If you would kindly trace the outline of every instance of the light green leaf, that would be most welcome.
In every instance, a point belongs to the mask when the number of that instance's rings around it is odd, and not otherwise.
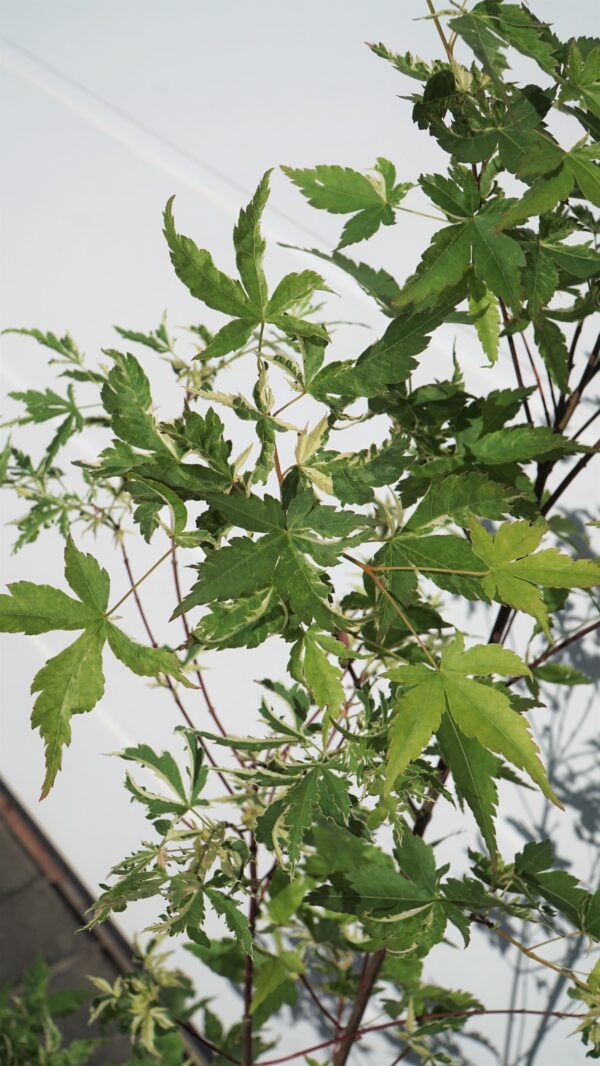
[[[0,632],[37,634],[54,630],[71,630],[82,629],[98,620],[98,611],[93,607],[73,599],[60,590],[48,585],[39,585],[24,581],[12,583],[8,587],[10,595],[0,595]]]
[[[271,171],[267,171],[260,183],[253,198],[245,209],[241,209],[233,234],[233,240],[236,253],[236,261],[239,273],[250,303],[259,320],[264,320],[268,295],[267,284],[264,272],[263,261],[266,246],[260,227],[263,212],[269,196],[269,179]]]
[[[108,623],[106,630],[106,635],[111,649],[117,658],[133,672],[138,675],[156,677],[163,673],[173,677],[185,686],[191,688],[195,687],[184,673],[175,653],[167,649],[150,647],[139,644],[112,623]]]
[[[492,481],[486,475],[474,472],[447,476],[434,479],[423,498],[405,525],[404,532],[410,532],[435,525],[446,519],[451,519],[458,525],[465,525],[470,514],[489,519],[502,518],[509,510],[515,494],[509,487]]]
[[[499,349],[500,323],[500,315],[497,301],[494,295],[480,282],[474,279],[470,286],[469,309],[476,331],[484,352],[491,364],[495,363],[498,357]]]
[[[328,710],[328,716],[335,716],[345,701],[345,692],[341,680],[341,671],[329,661],[324,651],[320,646],[313,632],[310,628],[304,636],[303,645],[304,650],[303,671],[307,686],[311,691],[318,706]]]
[[[399,708],[409,699],[409,726],[415,723],[415,740],[406,744],[401,733],[399,738],[393,734],[398,718],[394,719],[391,730],[393,769],[398,765],[403,768],[420,753],[419,743],[424,735],[429,739],[438,726],[445,706],[460,731],[468,738],[474,738],[483,746],[503,756],[516,767],[525,770],[546,796],[561,807],[549,784],[535,743],[530,734],[526,720],[512,708],[508,696],[499,688],[472,680],[467,675],[472,673],[487,674],[505,671],[519,675],[528,674],[528,669],[519,657],[507,650],[489,645],[476,646],[465,651],[463,636],[457,632],[454,642],[445,649],[438,669],[432,669],[425,665],[399,667],[388,672],[388,676],[405,684],[414,685],[400,701]],[[389,792],[391,776],[388,772],[386,784]],[[430,730],[429,714],[435,718]],[[427,717],[427,730],[422,724]],[[410,728],[407,736],[413,737]]]
[[[459,795],[470,807],[491,855],[495,855],[497,850],[495,825],[494,820],[496,812],[498,797],[495,781],[499,774],[500,764],[498,759],[475,739],[461,732],[451,715],[446,713],[437,734],[438,740],[444,759],[450,769]]]
[[[516,609],[532,615],[550,638],[549,617],[538,585],[554,588],[590,588],[600,583],[600,563],[588,559],[574,560],[554,547],[537,552],[544,528],[521,521],[503,524],[494,537],[472,519],[469,524],[474,553],[490,567],[489,574],[483,578],[483,586],[488,594]]]
[[[386,762],[384,796],[389,796],[398,777],[412,761],[419,757],[439,727],[445,709],[444,692],[442,685],[433,681],[427,683],[427,696],[425,700],[420,686],[411,689],[399,699],[389,732],[388,747]]]
[[[502,692],[460,676],[445,676],[444,685],[450,714],[459,728],[466,736],[475,738],[485,747],[503,756],[514,765],[528,773],[544,794],[558,806],[562,807],[548,782],[544,768],[539,758],[539,750],[532,737],[525,719],[511,708],[508,698]]]
[[[77,550],[71,537],[68,537],[65,549],[65,575],[67,582],[82,602],[93,608],[102,615],[107,610],[110,588],[110,581],[108,573],[101,567],[92,555],[83,553]]]
[[[62,748],[69,745],[71,740],[70,720],[73,715],[91,710],[104,694],[104,679],[102,671],[102,650],[106,635],[103,623],[101,623],[85,630],[75,642],[57,655],[49,660],[35,676],[31,688],[32,693],[39,693],[34,705],[31,720],[33,728],[38,728],[45,742],[46,754],[46,774],[42,789],[41,798],[47,796],[62,765]]]
[[[204,890],[207,897],[216,912],[224,917],[227,926],[240,944],[245,954],[253,957],[253,942],[248,920],[234,900],[215,888],[207,885]]]

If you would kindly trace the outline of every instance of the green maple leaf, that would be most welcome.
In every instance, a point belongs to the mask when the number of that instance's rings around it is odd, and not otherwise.
[[[373,176],[367,176],[347,167],[320,165],[312,169],[300,169],[284,166],[282,170],[302,192],[312,206],[336,214],[349,214],[353,217],[345,224],[338,249],[368,238],[376,232],[381,225],[391,225],[395,222],[394,209],[412,187],[412,183],[396,184],[396,172],[394,167],[387,159],[379,158],[376,163]]]
[[[474,276],[470,281],[469,288],[469,310],[482,347],[490,363],[494,364],[498,358],[499,350],[500,326],[500,313],[497,298]]]
[[[534,59],[546,72],[554,74],[557,69],[562,46],[546,24],[537,19],[525,6],[489,0],[483,0],[468,12],[450,20],[450,28],[464,39],[479,60],[496,87],[503,93],[501,81],[502,73],[507,67],[504,49],[508,43],[524,54]]]
[[[147,451],[170,455],[171,453],[166,441],[159,432],[156,420],[152,412],[152,397],[149,381],[137,359],[131,354],[124,354],[110,349],[107,353],[113,360],[114,364],[102,389],[102,402],[111,419],[112,427],[115,433],[122,441]]]
[[[464,474],[453,474],[435,479],[403,528],[406,533],[439,524],[445,519],[451,519],[458,525],[464,525],[470,514],[485,518],[496,519],[505,516],[514,497],[514,492],[508,487],[490,480],[486,475],[473,472]]]
[[[587,559],[574,560],[554,547],[537,551],[545,531],[543,526],[535,526],[525,521],[504,523],[493,537],[477,522],[471,519],[469,524],[473,553],[491,569],[482,580],[483,589],[490,596],[530,615],[540,624],[547,636],[551,637],[548,611],[538,586],[561,589],[580,588],[591,588],[600,583],[600,563]]]
[[[199,579],[174,613],[175,617],[194,606],[219,601],[235,600],[274,588],[282,602],[288,602],[299,619],[309,625],[314,621],[327,629],[348,623],[328,605],[329,588],[309,556],[322,566],[334,565],[345,547],[364,538],[368,519],[353,512],[342,511],[323,505],[308,491],[292,500],[286,514],[280,502],[271,497],[245,496],[241,494],[217,495],[209,494],[208,501],[233,524],[250,531],[265,534],[257,541],[237,537],[227,546],[210,552],[198,568]],[[360,531],[353,535],[351,531],[358,527]]]
[[[498,214],[503,206],[503,201],[490,203],[471,217],[439,230],[424,253],[415,273],[405,284],[400,293],[394,300],[394,306],[399,309],[410,306],[417,307],[433,303],[448,290],[456,286],[472,271],[480,286],[499,297],[516,312],[521,304],[521,275],[525,262],[525,257],[518,241],[497,231]]]
[[[568,47],[567,68],[567,82],[561,86],[561,101],[578,98],[596,117],[600,117],[600,47],[597,41],[584,38],[570,40]]]
[[[306,834],[313,825],[317,808],[321,817],[342,826],[349,820],[350,800],[346,783],[328,767],[321,764],[312,766],[305,770],[302,766],[294,769],[303,771],[296,778],[266,809],[257,824],[257,839],[281,853],[282,844],[286,848],[292,868],[300,858],[303,840]]]
[[[411,687],[400,699],[389,732],[389,744],[386,765],[385,794],[389,795],[399,775],[423,750],[440,727],[444,715],[448,714],[462,734],[478,741],[482,747],[501,755],[518,768],[525,770],[546,796],[560,806],[548,782],[537,748],[524,718],[512,709],[508,696],[499,689],[472,679],[469,675],[483,677],[497,673],[525,676],[529,674],[528,668],[515,653],[496,645],[476,645],[464,651],[464,638],[458,632],[453,642],[443,653],[437,669],[424,665],[398,667],[388,672],[389,678]]]
[[[594,204],[600,207],[600,168],[596,162],[600,152],[600,144],[581,145],[577,144],[567,152],[548,139],[537,141],[529,151],[523,151],[518,166],[518,176],[524,180],[537,178],[521,198],[511,203],[498,219],[497,228],[500,230],[518,225],[530,217],[550,212],[561,202],[567,200],[577,185],[582,194]]]
[[[290,671],[299,681],[303,680],[318,706],[328,711],[323,719],[323,734],[327,736],[329,719],[336,716],[346,697],[340,668],[333,665],[327,657],[327,651],[332,652],[341,658],[352,657],[352,653],[339,641],[327,634],[320,633],[317,626],[310,626],[305,632],[293,651],[290,663]]]
[[[501,765],[500,760],[489,751],[477,739],[468,736],[460,730],[451,715],[445,714],[437,731],[437,737],[444,760],[450,768],[458,794],[470,808],[491,855],[495,854],[497,849],[495,826],[494,820],[498,801],[498,795],[495,780],[499,775]]]
[[[196,246],[193,240],[176,232],[172,209],[174,197],[169,198],[164,215],[164,232],[176,274],[194,296],[210,307],[231,317],[231,321],[219,330],[202,352],[202,358],[221,357],[244,346],[256,330],[269,322],[293,337],[304,336],[324,345],[329,338],[324,327],[295,317],[293,313],[297,307],[301,307],[316,290],[328,290],[321,275],[309,270],[288,275],[281,280],[270,299],[263,267],[265,244],[261,229],[261,220],[269,194],[269,170],[263,177],[249,205],[240,212],[233,236],[237,265],[241,281],[231,278],[216,267],[209,252]]]
[[[70,537],[65,546],[65,577],[78,600],[51,586],[20,582],[9,585],[10,595],[0,595],[0,632],[36,634],[56,630],[84,630],[75,642],[53,657],[38,671],[32,682],[31,691],[38,694],[32,713],[32,725],[39,730],[45,744],[46,773],[42,789],[42,799],[48,794],[62,765],[62,749],[71,742],[71,719],[73,715],[90,711],[102,697],[104,690],[102,655],[106,639],[117,657],[134,672],[146,676],[157,676],[161,673],[169,674],[184,684],[189,685],[175,654],[168,650],[140,645],[125,634],[108,618],[107,611],[110,583],[108,575],[93,556],[78,551]]]
[[[464,288],[459,287],[448,290],[443,300],[436,300],[435,305],[400,313],[396,310],[396,316],[382,337],[365,349],[354,363],[337,361],[324,366],[313,378],[310,391],[314,397],[327,403],[333,403],[332,397],[340,396],[344,398],[373,397],[386,390],[386,386],[400,383],[408,379],[416,366],[415,356],[424,351],[429,344],[430,334],[442,324],[464,296]]]

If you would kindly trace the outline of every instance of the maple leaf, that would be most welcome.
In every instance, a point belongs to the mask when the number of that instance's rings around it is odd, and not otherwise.
[[[469,524],[473,553],[490,568],[488,574],[482,578],[482,586],[488,595],[534,617],[549,638],[551,637],[549,615],[539,586],[560,589],[591,588],[600,583],[600,563],[587,559],[574,560],[554,547],[535,552],[545,532],[544,525],[533,525],[526,521],[508,522],[501,525],[495,536],[487,532],[480,523],[471,518]]]
[[[515,653],[496,645],[477,645],[465,650],[463,637],[458,632],[454,640],[443,653],[438,667],[434,669],[428,665],[402,666],[388,671],[387,677],[409,687],[407,692],[400,697],[390,729],[386,769],[385,793],[389,795],[399,775],[423,750],[437,731],[445,714],[449,714],[456,726],[466,737],[476,739],[484,747],[501,755],[518,768],[525,770],[546,796],[561,807],[550,786],[535,743],[524,718],[512,708],[507,694],[500,689],[472,679],[469,675],[483,677],[498,673],[528,677],[529,669]]]

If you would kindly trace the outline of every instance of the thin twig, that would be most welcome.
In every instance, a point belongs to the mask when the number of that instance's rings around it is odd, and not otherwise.
[[[154,572],[171,553],[171,548],[162,555],[155,562],[137,581],[133,582],[131,586],[126,592],[106,613],[107,617],[114,613],[129,597],[130,595],[135,594],[140,585]]]
[[[521,389],[525,388],[513,335],[507,332],[506,336],[508,343],[517,382]],[[511,321],[505,304],[501,297],[499,303],[505,328],[508,329]],[[530,425],[534,425],[527,398],[523,399],[523,407],[527,420]]]
[[[151,644],[155,648],[159,647],[151,628],[138,592],[139,582],[135,582],[129,558],[123,543],[121,541],[121,552],[124,564],[131,586],[131,590],[141,619]],[[165,680],[175,703],[190,729],[195,730],[195,726],[184,705],[171,678],[165,674]],[[216,768],[217,764],[204,738],[198,737],[198,742],[211,765]],[[233,789],[227,779],[222,772],[218,770],[218,775],[229,794],[233,794]]]
[[[196,666],[195,673],[209,713],[223,737],[229,736],[227,731],[220,718],[207,689],[201,670]],[[175,543],[173,541],[172,550],[172,568],[175,588],[178,604],[181,605],[183,599],[179,576],[179,570],[177,560]],[[189,642],[191,633],[186,613],[182,612],[180,616],[186,637]],[[242,761],[239,756],[239,753],[235,752],[239,762]]]
[[[339,1028],[339,1024],[335,1017],[330,1012],[317,995],[312,986],[304,974],[300,974],[300,981],[306,989],[315,1004],[318,1008],[336,1029]]]
[[[426,0],[427,6],[433,18],[433,21],[444,48],[444,50],[451,65],[454,64],[453,54],[450,46],[435,10],[432,0]]]
[[[388,600],[407,628],[415,638],[430,663],[437,672],[438,665],[427,647],[403,610],[381,580],[369,565],[363,563],[348,553],[342,551],[342,557],[356,565],[371,578],[379,589]]]
[[[546,501],[541,509],[541,514],[546,515],[563,494],[570,484],[587,465],[593,457],[600,449],[600,437],[592,447],[592,450],[580,458],[551,494]]]
[[[253,1040],[253,1024],[252,1007],[254,976],[254,966],[252,954],[245,957],[244,980],[244,1008],[242,1033],[243,1047],[243,1066],[252,1066],[253,1058],[252,1046]],[[250,840],[250,861],[249,865],[250,879],[250,893],[248,915],[248,922],[252,940],[255,940],[256,924],[258,914],[257,877],[257,846],[255,834],[252,832]]]
[[[530,365],[536,381],[537,387],[541,400],[547,425],[551,426],[551,419],[541,379],[533,358],[533,355],[524,332],[521,336],[528,358]]]

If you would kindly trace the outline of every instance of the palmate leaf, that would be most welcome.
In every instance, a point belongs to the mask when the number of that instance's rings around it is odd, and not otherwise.
[[[303,840],[308,830],[313,826],[315,813],[318,808],[321,817],[342,826],[347,823],[350,811],[350,801],[346,782],[335,774],[330,768],[321,764],[312,766],[297,776],[291,785],[281,792],[258,819],[257,828],[257,839],[281,855],[283,846],[287,851],[292,868],[300,858]]]
[[[381,158],[376,161],[373,178],[347,167],[320,165],[312,169],[299,169],[287,166],[282,167],[283,171],[302,192],[312,206],[336,214],[349,214],[353,217],[345,224],[338,249],[371,237],[382,225],[391,225],[394,221],[394,208],[412,187],[411,183],[397,184],[395,168],[388,160]]]
[[[408,439],[400,434],[396,434],[379,446],[374,445],[367,449],[349,453],[339,453],[321,449],[310,463],[310,469],[319,473],[326,481],[331,495],[335,495],[343,504],[362,504],[370,502],[374,497],[374,489],[381,486],[393,484],[401,475],[411,460],[408,450]]]
[[[294,316],[293,311],[300,306],[318,289],[328,290],[323,278],[312,270],[283,277],[270,299],[263,264],[265,244],[261,229],[261,220],[269,195],[269,170],[264,176],[248,207],[241,210],[233,235],[237,266],[241,280],[232,279],[217,268],[208,250],[198,248],[192,239],[177,233],[172,212],[173,196],[167,203],[164,215],[164,232],[176,274],[194,296],[211,308],[230,316],[232,320],[219,330],[201,353],[203,359],[220,357],[245,346],[254,332],[268,322],[276,326],[292,337],[303,336],[323,345],[329,338],[323,327]]]
[[[415,274],[406,282],[400,293],[394,300],[394,306],[399,309],[411,306],[417,308],[433,303],[448,290],[460,283],[471,269],[479,283],[501,299],[515,311],[519,310],[521,299],[521,273],[526,260],[518,241],[497,231],[498,212],[502,205],[492,203],[470,219],[438,230],[424,254]]]
[[[31,718],[32,727],[39,729],[46,746],[46,773],[40,798],[47,796],[62,764],[62,748],[69,745],[71,740],[70,720],[73,715],[91,710],[104,694],[104,677],[102,671],[102,650],[106,639],[103,624],[99,622],[87,628],[75,642],[50,660],[36,675],[31,686],[32,693],[39,693],[35,702]]]
[[[167,444],[159,432],[152,410],[152,399],[149,381],[138,360],[131,354],[126,355],[110,349],[107,353],[113,359],[114,364],[102,389],[102,402],[111,419],[111,424],[116,436],[127,443],[147,451],[170,454]]]
[[[333,639],[325,634],[320,634],[317,627],[310,626],[306,631],[291,655],[294,666],[294,675],[298,674],[298,680],[303,680],[320,708],[327,709],[327,714],[324,718],[324,723],[337,714],[346,697],[341,678],[341,670],[330,662],[327,656],[327,651],[331,650],[326,643]],[[343,657],[350,654],[343,644],[335,641],[337,655]]]
[[[501,764],[499,759],[495,756],[474,737],[469,737],[460,730],[451,715],[445,714],[437,732],[437,737],[444,760],[449,767],[459,796],[468,804],[474,816],[490,854],[495,855],[497,848],[495,826],[494,820],[498,801],[498,796],[495,780],[499,775]]]
[[[524,54],[532,58],[547,72],[552,74],[556,72],[562,47],[547,25],[536,18],[526,6],[488,0],[483,0],[465,14],[451,20],[449,24],[452,30],[466,41],[496,86],[507,66],[504,50],[508,43]]]
[[[485,676],[497,673],[527,676],[529,669],[514,652],[494,645],[477,645],[465,651],[463,636],[457,633],[454,641],[443,653],[439,667],[435,670],[426,665],[399,667],[387,672],[391,679],[411,687],[405,697],[400,697],[395,717],[390,728],[390,744],[386,765],[385,794],[390,793],[398,776],[414,758],[423,737],[426,745],[439,727],[443,714],[448,713],[462,734],[478,741],[484,747],[501,755],[518,768],[525,770],[546,796],[561,807],[549,784],[535,744],[524,718],[512,708],[507,695],[499,689],[471,679],[468,675]],[[406,718],[404,714],[405,699],[409,702]],[[421,707],[420,720],[415,711]],[[405,735],[410,738],[405,749]]]
[[[494,364],[498,358],[499,350],[500,326],[500,314],[497,298],[474,276],[469,285],[469,310],[482,347],[490,363]]]
[[[136,674],[157,677],[162,673],[169,674],[185,685],[190,685],[174,653],[166,649],[146,647],[135,642],[110,621],[106,613],[110,588],[109,576],[92,555],[79,552],[70,537],[65,546],[65,577],[79,599],[75,600],[52,586],[18,582],[9,586],[10,595],[0,595],[0,632],[36,634],[56,630],[84,630],[75,642],[53,657],[36,673],[31,686],[32,693],[38,693],[31,719],[34,728],[38,728],[45,744],[46,772],[42,790],[42,799],[48,794],[62,765],[62,749],[71,743],[71,716],[91,710],[102,697],[104,690],[102,651],[107,640],[115,655]]]
[[[460,286],[450,290],[432,306],[427,306],[417,311],[396,312],[396,317],[381,338],[365,349],[354,365],[348,362],[333,362],[323,367],[313,378],[310,391],[314,397],[326,403],[339,396],[348,400],[359,396],[372,397],[387,391],[386,386],[400,383],[408,379],[416,365],[415,357],[428,347],[431,333],[441,325],[465,295],[465,288]]]
[[[511,204],[502,214],[498,222],[498,229],[518,225],[533,215],[546,214],[571,195],[574,189],[579,188],[582,194],[595,205],[600,207],[600,168],[596,161],[600,153],[599,143],[588,145],[577,144],[566,152],[549,139],[536,142],[529,151],[523,150],[517,167],[518,175],[522,180],[537,179],[521,199]]]
[[[231,523],[250,531],[265,534],[258,540],[235,538],[228,546],[209,552],[204,563],[198,564],[199,579],[174,613],[173,618],[193,607],[217,600],[223,602],[275,589],[280,602],[289,603],[297,617],[308,625],[315,621],[326,629],[346,624],[346,620],[329,606],[330,587],[326,584],[310,557],[323,566],[334,564],[348,543],[354,544],[366,536],[367,521],[364,516],[322,505],[312,493],[304,492],[292,500],[286,514],[279,502],[272,497],[209,494],[209,501],[214,509],[225,516]]]
[[[544,533],[544,527],[523,521],[504,523],[493,537],[475,520],[469,521],[473,552],[491,569],[481,582],[487,594],[535,618],[549,638],[551,637],[548,612],[538,586],[561,589],[590,588],[600,584],[600,563],[587,559],[574,560],[554,547],[537,551]]]
[[[493,481],[483,474],[474,472],[465,474],[452,475],[435,479],[403,528],[406,533],[436,525],[447,519],[451,519],[457,524],[462,526],[466,524],[469,514],[490,519],[497,519],[506,515],[515,496],[514,491],[507,486]]]
[[[383,312],[392,317],[394,313],[392,303],[393,299],[400,291],[400,287],[394,278],[386,271],[382,269],[376,269],[368,264],[352,260],[335,249],[331,254],[315,248],[301,248],[291,245],[283,244],[282,246],[313,255],[336,266],[353,278],[364,292],[375,300]]]

